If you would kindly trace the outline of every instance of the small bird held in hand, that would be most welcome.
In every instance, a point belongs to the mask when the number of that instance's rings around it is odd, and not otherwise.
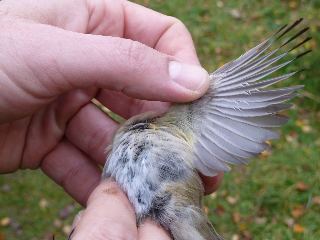
[[[126,121],[116,134],[104,169],[103,178],[113,178],[126,193],[135,210],[138,224],[149,218],[153,219],[170,232],[174,240],[207,240],[222,239],[215,231],[202,209],[202,201],[204,190],[198,172],[209,177],[221,172],[230,170],[229,164],[234,165],[247,163],[249,159],[259,154],[268,147],[265,141],[279,137],[274,128],[281,126],[287,122],[287,118],[278,114],[281,111],[289,108],[290,104],[284,103],[294,97],[302,86],[296,86],[273,89],[266,88],[287,79],[298,72],[293,72],[278,76],[270,77],[271,74],[293,62],[310,51],[301,52],[294,57],[290,57],[289,53],[297,49],[312,38],[307,37],[295,43],[297,39],[302,37],[308,28],[296,31],[292,36],[286,37],[289,33],[295,31],[295,27],[301,23],[301,18],[291,25],[282,27],[268,39],[239,57],[210,74],[211,83],[208,91],[202,98],[187,104],[173,104],[166,114],[159,116],[154,113],[147,113],[136,116]],[[279,47],[273,48],[277,43]]]

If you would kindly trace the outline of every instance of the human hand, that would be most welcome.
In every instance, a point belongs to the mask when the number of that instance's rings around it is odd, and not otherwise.
[[[147,240],[151,239],[158,240],[167,240],[171,239],[169,234],[154,222],[150,220],[143,222],[138,228],[136,222],[135,213],[133,208],[125,195],[114,181],[110,180],[111,181],[103,181],[92,193],[89,198],[87,208],[79,213],[76,217],[73,224],[73,230],[68,239],[76,240],[89,239],[126,239]]]
[[[168,104],[146,100],[182,102],[194,100],[202,95],[208,87],[207,73],[199,65],[191,37],[183,24],[179,21],[126,1],[98,0],[51,1],[45,0],[27,0],[23,1],[0,1],[1,46],[0,53],[0,173],[13,172],[20,168],[41,169],[80,203],[85,205],[89,195],[100,181],[100,165],[104,164],[105,158],[104,149],[111,141],[118,124],[107,117],[90,102],[94,97],[114,112],[126,118],[147,110],[166,111]],[[217,178],[207,180],[207,189],[216,185]]]

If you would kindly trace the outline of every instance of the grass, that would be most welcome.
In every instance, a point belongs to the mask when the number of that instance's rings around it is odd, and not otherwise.
[[[290,83],[304,83],[306,87],[302,94],[306,97],[299,97],[295,102],[296,107],[289,112],[291,119],[283,130],[281,139],[272,143],[272,151],[253,161],[246,167],[235,168],[227,174],[218,192],[207,197],[205,201],[206,209],[218,232],[228,239],[302,239],[313,240],[320,239],[320,176],[318,172],[320,165],[320,103],[319,99],[320,85],[319,51],[316,49],[320,42],[320,22],[318,15],[320,8],[320,0],[298,1],[243,1],[181,0],[163,1],[159,0],[149,1],[139,1],[138,2],[163,13],[177,17],[185,23],[192,33],[202,64],[208,69],[214,69],[237,56],[260,41],[272,31],[285,23],[304,17],[310,26],[313,39],[307,46],[314,49],[313,53],[307,56],[299,63],[299,67],[310,69],[292,79]],[[23,239],[27,240],[50,239],[53,232],[57,239],[63,239],[73,216],[80,207],[75,207],[72,199],[39,172],[35,171],[21,171],[14,174],[0,176],[0,239]],[[297,64],[291,68],[297,69]],[[12,223],[8,224],[8,217]]]

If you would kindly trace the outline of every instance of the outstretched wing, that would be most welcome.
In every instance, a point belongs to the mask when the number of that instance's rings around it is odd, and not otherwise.
[[[310,51],[303,52],[286,60],[290,53],[312,38],[308,37],[297,43],[293,43],[309,29],[305,27],[281,43],[283,38],[297,26],[303,19],[299,20],[289,26],[284,26],[269,38],[237,59],[223,66],[211,74],[211,86],[207,94],[201,99],[205,104],[195,104],[201,107],[201,116],[199,130],[196,134],[195,152],[196,156],[195,165],[199,171],[208,176],[212,176],[219,172],[229,170],[229,164],[246,164],[248,159],[259,154],[267,148],[266,140],[278,138],[278,133],[273,129],[281,126],[287,122],[287,118],[278,114],[282,110],[288,109],[291,105],[285,102],[297,95],[296,91],[304,86],[297,86],[282,88],[270,89],[266,88],[290,77],[300,71],[270,77],[271,74],[293,62]],[[278,48],[271,49],[276,43],[280,43]],[[283,51],[284,47],[288,49]]]

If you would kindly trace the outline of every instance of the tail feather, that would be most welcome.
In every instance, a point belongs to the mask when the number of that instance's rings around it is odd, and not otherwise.
[[[170,209],[163,213],[167,216],[164,218],[156,220],[158,221],[160,220],[160,224],[169,230],[174,240],[221,240],[223,239],[215,230],[202,209],[196,206],[191,205],[187,206],[174,207],[176,209]],[[169,218],[172,221],[168,221]],[[181,204],[181,202],[178,203]],[[179,214],[176,213],[179,212]]]
[[[156,199],[152,204],[154,209],[152,214],[150,214],[152,218],[170,232],[174,240],[223,240],[216,232],[202,208],[203,186],[197,172],[192,171],[188,178],[184,179],[180,182],[170,182],[163,187],[163,191],[159,192],[159,195],[154,198]]]

